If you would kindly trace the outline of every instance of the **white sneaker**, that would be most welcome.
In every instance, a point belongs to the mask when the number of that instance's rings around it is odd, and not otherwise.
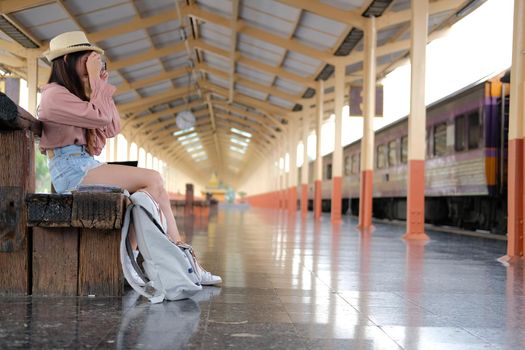
[[[214,275],[209,272],[205,270],[201,270],[201,285],[206,286],[208,286],[222,283],[222,279],[220,276]]]
[[[134,283],[142,287],[146,286],[145,285],[145,283],[143,280],[136,271],[132,264],[131,260],[130,260],[129,256],[125,256],[125,263],[128,269],[131,273],[131,277],[132,277]],[[133,251],[135,261],[138,256],[139,252],[137,251]]]

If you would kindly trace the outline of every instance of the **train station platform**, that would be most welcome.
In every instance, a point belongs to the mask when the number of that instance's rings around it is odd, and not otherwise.
[[[192,299],[153,305],[130,290],[123,298],[0,297],[0,348],[50,348],[225,349],[481,349],[519,349],[525,344],[525,323],[522,311],[525,303],[524,271],[521,266],[504,266],[495,259],[505,254],[505,242],[429,231],[430,240],[425,244],[409,243],[402,239],[404,227],[375,222],[373,232],[362,233],[356,229],[356,219],[345,216],[341,224],[333,226],[328,215],[317,222],[275,210],[236,208],[223,208],[208,221],[198,219],[179,224],[198,253],[204,265],[224,278],[222,287],[208,287]]]

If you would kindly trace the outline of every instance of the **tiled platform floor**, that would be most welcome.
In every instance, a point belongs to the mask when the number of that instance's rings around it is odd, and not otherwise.
[[[56,298],[0,297],[0,348],[42,348],[237,349],[519,349],[525,348],[525,308],[524,271],[522,267],[505,267],[495,260],[505,253],[505,242],[429,232],[431,239],[426,245],[409,244],[400,238],[404,232],[404,227],[378,224],[372,233],[362,234],[355,227],[355,219],[345,218],[341,225],[333,227],[326,215],[320,224],[314,224],[311,216],[304,222],[300,216],[290,221],[287,214],[275,211],[254,209],[242,210],[229,208],[208,222],[180,223],[206,266],[226,280],[221,288],[208,288],[194,299],[153,305],[131,292],[124,298]]]

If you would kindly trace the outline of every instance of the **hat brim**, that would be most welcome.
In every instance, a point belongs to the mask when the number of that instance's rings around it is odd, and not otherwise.
[[[51,51],[49,50],[43,53],[43,57],[44,55],[49,62],[50,62],[57,58],[65,55],[71,53],[83,51],[95,51],[101,54],[104,54],[104,50],[98,47],[91,45],[87,46],[77,46],[66,48]]]

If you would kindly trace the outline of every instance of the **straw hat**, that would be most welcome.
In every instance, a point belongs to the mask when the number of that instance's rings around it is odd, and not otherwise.
[[[103,55],[104,51],[100,48],[90,44],[84,32],[80,31],[72,31],[63,33],[55,37],[50,41],[49,45],[49,49],[43,54],[50,62],[56,58],[70,53],[82,51],[95,51]]]

